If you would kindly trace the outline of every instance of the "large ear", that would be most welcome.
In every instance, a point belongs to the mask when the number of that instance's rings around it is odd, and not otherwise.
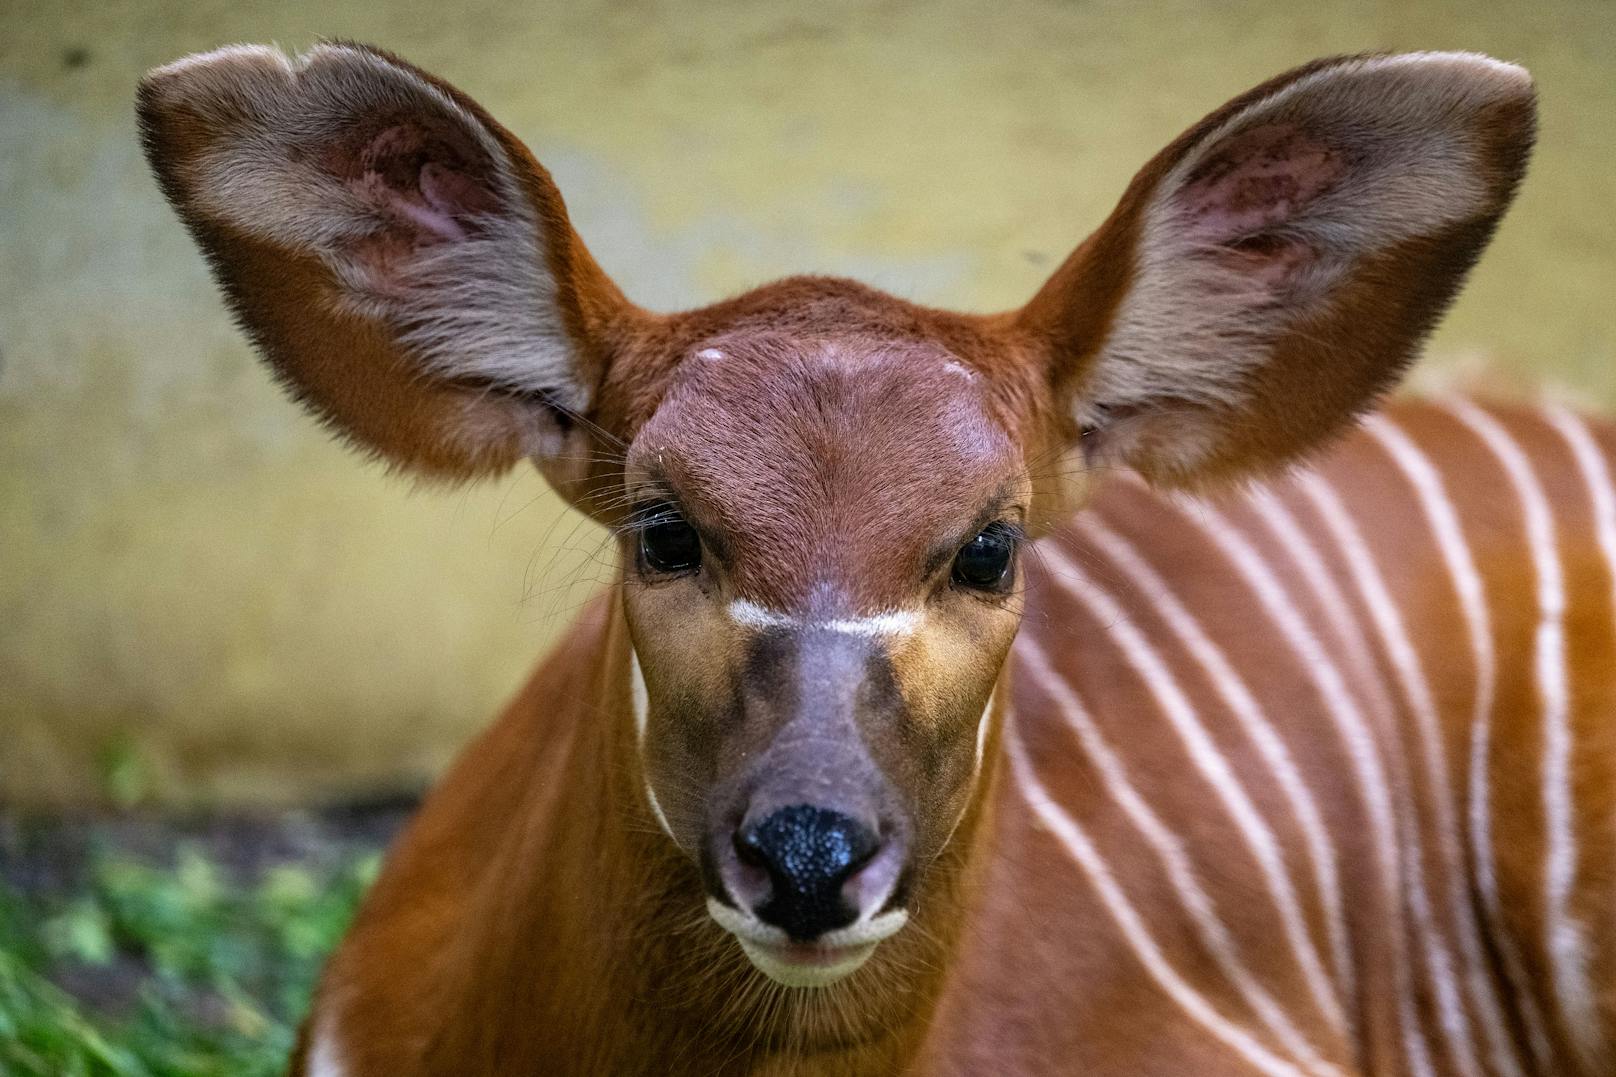
[[[233,47],[179,61],[150,73],[140,86],[138,109],[145,150],[165,192],[203,249],[239,321],[289,389],[334,428],[390,461],[428,475],[465,478],[501,470],[524,456],[536,458],[552,477],[571,475],[589,451],[583,428],[615,334],[641,316],[604,275],[571,228],[557,187],[519,142],[458,91],[386,53],[350,44],[322,44],[294,62],[265,47]]]
[[[1110,219],[1055,274],[1017,319],[1049,352],[1053,382],[1071,428],[1089,456],[1103,456],[1165,483],[1201,483],[1292,459],[1336,433],[1394,383],[1486,244],[1523,174],[1534,136],[1535,100],[1530,76],[1521,68],[1468,53],[1427,53],[1324,60],[1291,72],[1239,97],[1182,135],[1141,170]]]

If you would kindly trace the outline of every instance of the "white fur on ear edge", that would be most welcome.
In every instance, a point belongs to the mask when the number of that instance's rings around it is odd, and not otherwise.
[[[338,302],[351,311],[392,323],[429,376],[475,379],[500,389],[536,394],[573,413],[588,410],[591,390],[577,374],[574,347],[560,315],[539,221],[501,143],[481,122],[432,82],[374,52],[344,45],[320,44],[295,61],[265,46],[234,46],[182,59],[153,73],[152,83],[227,132],[197,161],[187,182],[201,211],[247,235],[318,254],[343,287]],[[474,232],[425,244],[389,264],[385,282],[352,250],[395,224],[372,199],[320,164],[320,149],[343,138],[357,116],[417,116],[451,126],[485,157],[496,211],[477,217]],[[551,430],[534,449],[543,453],[556,438]]]
[[[1084,428],[1105,428],[1110,413],[1142,413],[1165,401],[1223,410],[1241,403],[1249,378],[1284,330],[1323,302],[1362,255],[1474,218],[1487,208],[1486,162],[1470,118],[1490,104],[1530,92],[1531,78],[1523,68],[1471,53],[1418,53],[1347,60],[1309,73],[1239,111],[1202,138],[1158,183],[1143,222],[1134,278],[1078,403],[1077,421]],[[1210,252],[1178,196],[1205,163],[1234,137],[1266,124],[1292,124],[1331,145],[1347,162],[1345,175],[1284,222],[1281,235],[1317,254],[1281,294]],[[1175,448],[1182,470],[1189,471],[1211,443],[1186,425]]]

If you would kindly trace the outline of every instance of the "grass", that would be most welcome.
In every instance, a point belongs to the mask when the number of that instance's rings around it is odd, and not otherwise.
[[[379,838],[332,840],[323,829],[316,838],[286,841],[283,823],[242,828],[188,835],[164,821],[145,820],[133,831],[126,825],[0,822],[0,940],[0,1076],[14,1077],[250,1077],[282,1073],[322,960],[342,934],[379,864]],[[243,853],[243,839],[262,848]]]

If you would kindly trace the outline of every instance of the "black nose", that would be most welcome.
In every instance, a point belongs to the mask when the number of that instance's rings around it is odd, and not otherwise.
[[[843,884],[876,853],[878,841],[871,829],[840,813],[805,805],[794,805],[777,810],[758,823],[743,826],[735,835],[735,848],[742,861],[764,870],[772,882],[769,897],[754,910],[761,919],[784,930],[795,941],[810,941],[823,933],[851,923],[856,914],[842,895]]]

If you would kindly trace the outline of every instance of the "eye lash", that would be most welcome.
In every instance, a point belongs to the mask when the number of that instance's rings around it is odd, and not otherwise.
[[[614,537],[621,537],[631,535],[661,524],[675,522],[688,519],[671,498],[639,503],[631,509],[626,521],[611,530]]]
[[[648,497],[638,502],[628,511],[626,520],[608,531],[613,539],[631,539],[649,529],[664,524],[683,523],[691,527],[700,538],[704,547],[715,561],[723,564],[730,555],[730,548],[722,532],[714,530],[700,522],[689,513],[674,495],[657,490],[651,490]]]
[[[1016,520],[998,519],[990,522],[981,529],[982,532],[994,532],[1008,540],[1015,547],[1019,547],[1026,542],[1028,537],[1024,526]]]
[[[1015,563],[1020,549],[1021,529],[1003,518],[989,521],[957,552],[951,568],[950,581],[953,586],[985,596],[1002,596],[1013,583]]]
[[[954,559],[962,545],[983,532],[992,531],[1006,539],[1017,552],[1028,540],[1026,529],[1018,520],[1004,517],[985,519],[979,517],[979,521],[963,538],[935,547],[924,562],[924,573],[929,576],[940,571]]]

